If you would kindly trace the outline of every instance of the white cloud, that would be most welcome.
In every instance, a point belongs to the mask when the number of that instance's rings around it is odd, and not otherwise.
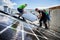
[[[36,8],[43,9],[49,8],[47,7],[38,7]]]
[[[4,11],[3,10],[3,7],[1,6],[0,5],[0,10]]]
[[[11,8],[13,8],[14,5],[18,5],[17,4],[12,2],[9,0],[1,0],[3,1],[3,5],[5,5]]]
[[[58,5],[53,5],[46,7],[36,7],[40,9],[45,9],[57,6],[60,6],[60,4],[56,4]]]
[[[55,5],[49,6],[49,9],[51,7],[60,6],[60,4]]]

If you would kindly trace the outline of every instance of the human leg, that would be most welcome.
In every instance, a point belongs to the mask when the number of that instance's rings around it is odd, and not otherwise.
[[[46,29],[48,29],[47,22],[46,24],[47,20],[48,19],[43,19],[43,23],[44,23]]]
[[[39,27],[42,27],[42,19],[40,19],[39,23]]]
[[[18,19],[19,17],[20,19],[20,15],[21,17],[23,13],[23,9],[21,9],[17,8],[17,9],[19,13]]]

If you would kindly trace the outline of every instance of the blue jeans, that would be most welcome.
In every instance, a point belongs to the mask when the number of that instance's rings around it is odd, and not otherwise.
[[[17,8],[17,9],[21,16],[23,13],[23,9],[21,9]]]

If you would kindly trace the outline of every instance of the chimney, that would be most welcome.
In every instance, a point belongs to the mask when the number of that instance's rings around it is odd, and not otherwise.
[[[4,12],[8,12],[8,6],[4,6]]]

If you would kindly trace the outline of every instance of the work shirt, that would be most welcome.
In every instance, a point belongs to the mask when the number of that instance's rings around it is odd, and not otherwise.
[[[24,3],[23,5],[19,5],[18,9],[19,8],[20,9],[24,9],[26,7]]]
[[[39,14],[42,14],[42,18],[41,16],[42,19],[47,19],[47,14],[46,16],[45,12],[39,10],[39,12],[38,10]]]

